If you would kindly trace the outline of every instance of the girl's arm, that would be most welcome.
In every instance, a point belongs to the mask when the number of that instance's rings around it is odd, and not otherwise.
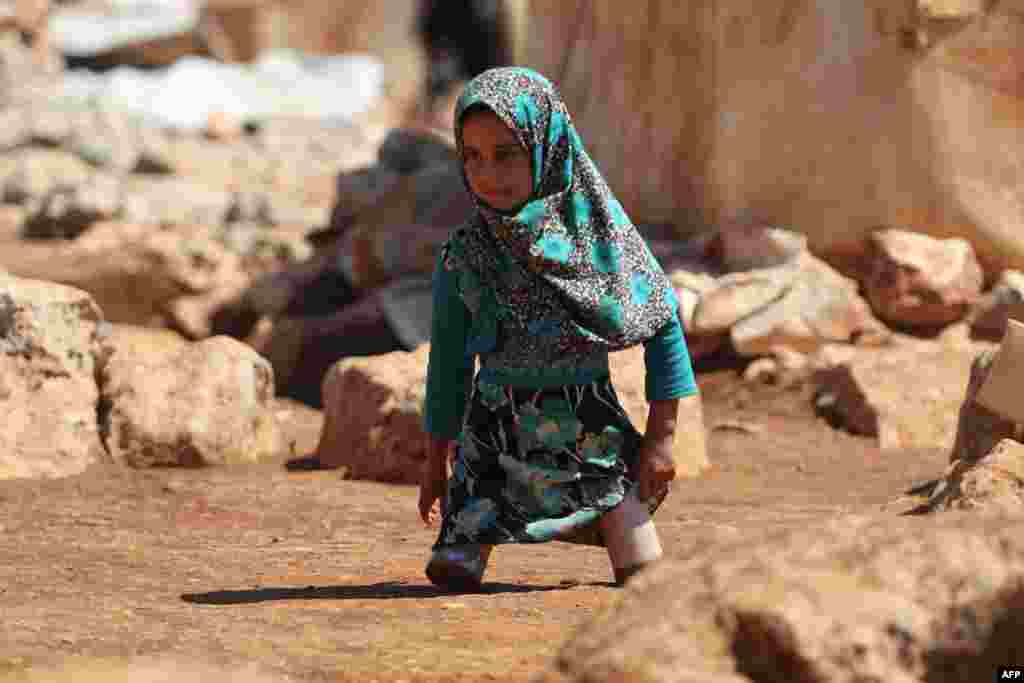
[[[675,478],[676,472],[673,450],[680,399],[697,393],[697,387],[678,316],[674,316],[655,336],[645,344],[646,396],[650,405],[647,424],[641,447],[638,475],[639,495],[642,500],[655,496]]]
[[[649,441],[667,441],[671,443],[674,439],[676,433],[679,402],[679,398],[655,400],[649,403],[649,410],[645,436]]]
[[[665,421],[659,418],[675,415],[675,411],[665,407],[657,408],[657,404],[663,401],[678,399],[699,393],[680,321],[677,314],[660,329],[656,335],[646,342],[644,355],[646,372],[645,383],[646,400],[651,404],[651,425]]]
[[[472,377],[473,359],[466,354],[466,339],[469,328],[469,313],[457,292],[453,274],[444,268],[443,252],[435,269],[433,281],[431,340],[427,373],[424,413],[424,429],[429,435],[429,444],[421,475],[419,506],[421,518],[429,525],[436,521],[438,513],[436,502],[444,499],[447,477],[447,460],[453,442],[460,432],[462,419]]]
[[[426,393],[424,409],[424,429],[434,440],[453,441],[461,431],[461,423],[472,379],[473,359],[465,353],[470,320],[470,314],[458,294],[454,280],[454,273],[445,269],[442,256],[438,261],[433,278],[432,317],[431,336],[426,385]]]

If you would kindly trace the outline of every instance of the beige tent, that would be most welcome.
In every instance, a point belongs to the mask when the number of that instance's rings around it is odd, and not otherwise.
[[[545,72],[560,85],[591,152],[636,220],[675,223],[683,234],[742,215],[801,230],[820,253],[854,249],[866,233],[879,227],[902,227],[942,236],[958,234],[971,240],[991,272],[1005,266],[1024,266],[1024,3],[974,0],[633,0],[623,3],[588,0],[526,0],[528,19],[520,60]]]

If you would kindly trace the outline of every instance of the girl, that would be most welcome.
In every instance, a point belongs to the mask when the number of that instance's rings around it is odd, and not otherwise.
[[[493,544],[558,540],[606,546],[617,584],[662,555],[651,515],[664,498],[675,473],[672,448],[679,399],[697,391],[677,312],[675,294],[659,265],[586,152],[563,103],[549,80],[525,68],[499,68],[484,72],[467,85],[456,106],[455,135],[466,184],[476,203],[476,214],[444,244],[435,273],[425,419],[431,443],[420,486],[419,512],[427,525],[443,520],[426,572],[432,583],[454,590],[478,590]],[[646,394],[651,406],[646,434],[639,434],[627,417],[609,380],[608,352],[645,343]],[[448,453],[456,438],[458,445],[448,480]],[[476,357],[482,368],[473,378]]]

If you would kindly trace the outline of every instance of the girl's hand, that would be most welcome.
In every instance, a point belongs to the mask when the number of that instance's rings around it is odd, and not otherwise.
[[[673,455],[673,435],[661,437],[653,437],[649,434],[643,438],[639,454],[637,472],[638,483],[639,487],[638,496],[643,501],[656,497],[667,491],[669,483],[676,478],[676,466]]]
[[[446,458],[429,457],[422,465],[420,480],[419,509],[420,515],[425,525],[431,527],[440,518],[447,487],[447,462]]]

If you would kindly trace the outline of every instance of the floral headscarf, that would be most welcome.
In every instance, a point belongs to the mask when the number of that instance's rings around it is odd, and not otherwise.
[[[467,223],[453,232],[445,250],[447,265],[465,273],[472,285],[463,288],[463,297],[478,319],[474,321],[475,352],[484,352],[495,344],[497,320],[504,319],[529,329],[530,334],[559,337],[559,345],[567,352],[587,350],[599,345],[614,351],[647,341],[676,313],[676,296],[659,264],[585,150],[565,106],[551,82],[530,69],[506,67],[488,70],[470,81],[455,106],[455,138],[462,158],[462,118],[469,108],[481,105],[493,111],[513,132],[532,158],[533,190],[529,200],[514,213],[497,212],[474,195],[463,173],[465,183],[476,204],[477,212]]]

